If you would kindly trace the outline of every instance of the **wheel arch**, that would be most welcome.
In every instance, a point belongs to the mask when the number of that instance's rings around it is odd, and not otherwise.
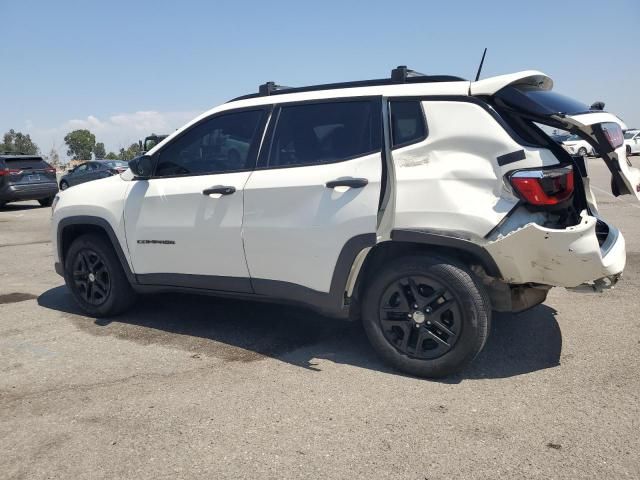
[[[433,255],[438,254],[456,259],[467,266],[478,265],[483,268],[486,274],[492,277],[501,278],[500,270],[491,256],[484,248],[468,240],[441,234],[420,230],[408,230],[396,229],[391,232],[391,240],[379,243],[372,247],[368,252],[357,274],[352,290],[355,303],[361,298],[368,279],[384,264],[392,259],[404,256],[426,254]]]
[[[108,240],[115,252],[130,283],[136,283],[135,276],[114,230],[107,220],[99,217],[87,216],[73,216],[62,219],[58,224],[57,231],[57,241],[58,257],[63,267],[66,259],[66,254],[72,242],[81,235],[89,233],[95,233],[101,235]]]

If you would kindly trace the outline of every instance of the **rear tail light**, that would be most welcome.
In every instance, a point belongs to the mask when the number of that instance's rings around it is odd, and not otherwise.
[[[54,168],[47,168],[46,167],[45,172],[50,173],[56,173],[56,169]]]
[[[0,176],[13,175],[17,175],[21,173],[21,170],[4,168],[6,169],[0,169]]]
[[[606,123],[602,123],[600,126],[604,135],[611,146],[614,150],[623,145],[624,139],[623,131],[620,125],[611,121]]]
[[[560,168],[518,171],[510,175],[509,180],[515,191],[519,195],[521,199],[532,205],[539,206],[552,206],[561,203],[570,198],[574,190],[574,179],[572,165]]]

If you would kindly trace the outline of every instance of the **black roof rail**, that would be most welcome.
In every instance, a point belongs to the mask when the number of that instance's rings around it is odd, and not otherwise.
[[[426,75],[407,68],[407,66],[399,66],[392,70],[389,78],[355,81],[315,85],[300,87],[289,87],[278,85],[272,81],[267,82],[259,86],[258,93],[254,93],[241,96],[228,100],[231,102],[240,100],[280,94],[305,92],[323,90],[364,87],[369,86],[379,86],[409,83],[426,83],[445,82],[466,81],[466,79],[460,77],[447,75]]]
[[[424,77],[429,77],[426,75],[407,68],[407,66],[399,66],[391,71],[391,80],[395,83],[407,83],[407,79],[411,78]]]
[[[271,95],[280,90],[289,90],[293,88],[291,87],[277,85],[273,80],[259,86],[259,91],[258,96],[267,96]]]

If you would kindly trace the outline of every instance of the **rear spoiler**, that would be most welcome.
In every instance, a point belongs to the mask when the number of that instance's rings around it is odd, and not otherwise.
[[[553,86],[553,80],[542,72],[534,70],[529,70],[510,74],[492,77],[470,83],[469,94],[473,96],[491,96],[503,88],[510,85],[527,85],[534,86],[542,90],[551,90]]]

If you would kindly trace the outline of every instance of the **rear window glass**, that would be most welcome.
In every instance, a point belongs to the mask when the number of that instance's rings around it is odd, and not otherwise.
[[[390,101],[391,123],[393,146],[395,148],[420,141],[426,137],[426,126],[424,116],[420,102],[416,101]]]
[[[5,158],[4,161],[7,167],[11,169],[44,169],[50,166],[41,158],[36,157],[30,158],[26,158]]]
[[[122,161],[108,161],[103,163],[109,168],[124,167],[128,167],[128,162]]]
[[[380,151],[381,139],[381,125],[372,101],[351,101],[287,106],[282,107],[273,136],[269,158],[269,167],[310,165],[335,162]]]
[[[502,89],[496,93],[496,97],[500,99],[508,105],[520,111],[537,115],[547,116],[559,113],[570,114],[576,114],[590,112],[590,107],[586,104],[550,90],[542,90],[538,88],[526,86],[510,86]]]

